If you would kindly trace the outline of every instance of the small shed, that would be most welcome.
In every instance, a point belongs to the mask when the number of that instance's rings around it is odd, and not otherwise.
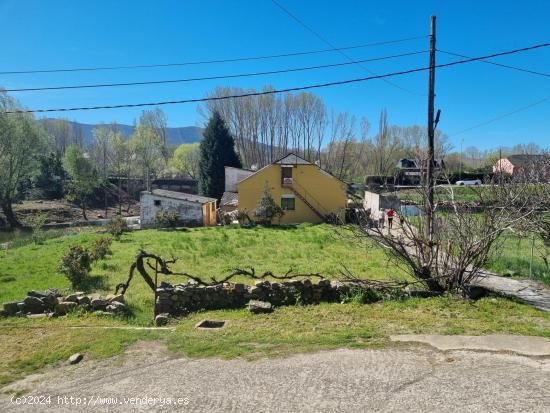
[[[140,197],[140,216],[142,228],[155,227],[155,217],[158,211],[164,210],[171,211],[176,211],[183,226],[211,226],[216,225],[216,199],[197,195],[173,191],[159,189],[155,189],[150,192],[146,191],[141,192]]]
[[[392,195],[384,195],[368,191],[365,191],[364,201],[363,204],[363,208],[368,211],[370,210],[371,218],[374,219],[378,219],[378,213],[381,209],[385,210],[391,208],[396,211],[400,211],[401,204],[399,200],[396,196]]]

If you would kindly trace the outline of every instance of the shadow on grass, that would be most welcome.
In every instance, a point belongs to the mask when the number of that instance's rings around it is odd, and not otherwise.
[[[81,289],[85,292],[92,292],[96,290],[105,290],[108,288],[107,277],[106,275],[94,275],[88,277],[79,285],[79,289]]]

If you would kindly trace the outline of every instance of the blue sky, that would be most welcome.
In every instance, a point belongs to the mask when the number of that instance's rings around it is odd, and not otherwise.
[[[327,48],[325,44],[282,12],[269,0],[104,1],[18,0],[0,0],[2,51],[0,71],[115,65],[151,64],[271,54]],[[345,46],[429,34],[429,15],[436,14],[438,19],[438,48],[476,56],[550,41],[550,2],[545,0],[503,1],[303,1],[279,0],[283,5],[336,46]],[[436,107],[442,110],[440,128],[450,135],[455,147],[473,145],[483,148],[533,141],[547,148],[550,135],[550,100],[497,122],[454,136],[456,132],[550,96],[550,79],[479,63],[437,70]],[[261,88],[267,84],[282,88],[368,76],[364,70],[353,64],[339,68],[271,76],[177,84],[101,89],[14,93],[24,106],[32,108],[87,106],[203,97],[217,85]],[[427,72],[392,78],[394,83],[413,92],[405,92],[379,80],[315,90],[325,101],[328,107],[369,118],[375,134],[380,109],[387,108],[389,122],[401,125],[426,124]],[[336,53],[262,61],[170,68],[52,74],[0,75],[0,85],[7,88],[87,83],[168,79],[259,71],[341,62],[346,60]],[[84,123],[109,122],[130,123],[139,116],[140,108],[75,112],[50,116],[66,116]],[[346,53],[358,60],[428,49],[428,38],[403,43],[352,50]],[[549,73],[550,69],[550,47],[517,55],[502,57],[494,61]],[[196,104],[163,106],[171,126],[203,125],[204,120],[198,113]],[[428,57],[425,54],[365,64],[372,72],[381,73],[426,66]],[[456,60],[439,53],[438,63]]]

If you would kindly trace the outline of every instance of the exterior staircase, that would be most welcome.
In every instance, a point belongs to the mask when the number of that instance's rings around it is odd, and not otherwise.
[[[324,221],[326,218],[323,214],[314,207],[304,196],[293,187],[291,186],[290,188],[295,195],[303,202],[318,216]]]

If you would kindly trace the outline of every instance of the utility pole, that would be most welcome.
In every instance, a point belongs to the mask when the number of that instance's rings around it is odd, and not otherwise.
[[[425,207],[426,215],[425,235],[427,240],[430,244],[430,249],[433,238],[434,212],[434,168],[435,164],[434,141],[435,130],[434,119],[435,78],[436,52],[436,16],[431,16],[430,35],[429,77],[428,110],[428,152],[426,181],[427,198]]]

